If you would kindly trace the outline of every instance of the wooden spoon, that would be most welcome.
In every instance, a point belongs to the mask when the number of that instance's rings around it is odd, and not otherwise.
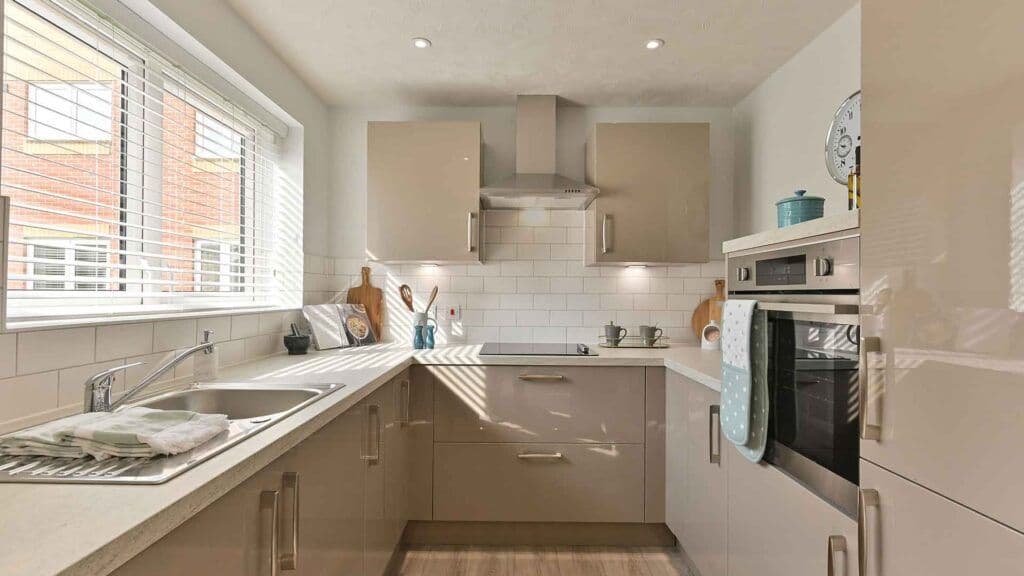
[[[429,313],[430,309],[438,294],[438,288],[436,285],[432,290],[427,304],[424,311],[425,313]]]
[[[404,303],[409,310],[414,313],[413,296],[411,288],[408,285],[402,284],[399,289],[401,298]]]

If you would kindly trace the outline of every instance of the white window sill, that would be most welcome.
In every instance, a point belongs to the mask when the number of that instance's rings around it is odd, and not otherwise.
[[[252,308],[238,308],[207,310],[191,312],[170,312],[98,317],[80,318],[26,319],[27,320],[9,319],[2,333],[13,333],[40,330],[71,328],[135,323],[166,320],[175,320],[222,316],[230,316],[269,312],[284,312],[301,310],[301,308],[287,307],[256,307]]]

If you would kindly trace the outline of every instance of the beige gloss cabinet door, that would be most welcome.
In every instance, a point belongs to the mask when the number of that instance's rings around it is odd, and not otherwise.
[[[495,444],[439,443],[435,445],[434,519],[442,521],[571,522],[620,522],[639,523],[644,521],[644,461],[643,446],[638,444]]]
[[[481,260],[479,187],[481,183],[481,125],[477,122],[369,122],[367,128],[367,257],[372,260],[389,261],[474,262]]]
[[[386,441],[393,438],[395,408],[393,382],[389,382],[375,391],[360,403],[363,422],[361,437],[365,443],[363,450],[365,461],[365,495],[363,504],[364,522],[364,576],[380,576],[384,574],[396,544],[394,521],[388,511],[394,500],[389,498],[387,476],[389,443]]]
[[[721,434],[717,413],[712,412],[719,404],[720,394],[697,382],[678,376],[672,376],[673,386],[681,388],[686,396],[679,415],[686,419],[683,449],[685,460],[683,471],[683,505],[681,545],[703,576],[727,576],[728,465],[733,454]]]
[[[639,367],[497,366],[435,366],[429,368],[435,379],[435,441],[440,442],[545,442],[644,443],[644,369]]]
[[[281,472],[272,464],[226,494],[111,573],[115,576],[177,576],[181,574],[204,574],[214,569],[219,576],[271,576],[272,563],[281,560],[271,556],[272,513],[271,500],[261,500],[262,491],[278,491],[278,514],[284,504],[284,496],[281,492]]]
[[[299,481],[298,552],[294,571],[283,571],[282,574],[310,575],[333,574],[361,574],[363,566],[363,533],[364,463],[361,459],[361,442],[364,419],[360,410],[353,407],[291,450],[274,467],[287,472],[297,472]],[[291,493],[286,490],[281,492],[284,524],[291,522]],[[290,531],[286,525],[283,529],[282,551],[288,552]]]
[[[865,550],[865,570],[860,576],[944,576],[1021,574],[1024,569],[1024,535],[870,463],[861,460],[861,489],[878,492],[878,505],[864,506]]]
[[[586,183],[599,187],[601,193],[588,209],[586,219],[586,264],[644,264],[708,262],[709,256],[710,125],[706,123],[600,123],[595,126],[586,146]]]
[[[1024,433],[1024,183],[1024,64],[1020,24],[1024,19],[1024,3],[999,1],[949,2],[871,0],[863,2],[863,172],[866,183],[861,218],[862,336],[879,338],[880,353],[869,352],[864,423],[880,427],[880,438],[861,441],[861,457],[1019,530],[1024,530],[1024,501],[1015,488],[1024,471],[1024,461],[1017,456]]]
[[[833,555],[835,575],[852,576],[857,575],[857,523],[780,471],[769,465],[752,463],[742,457],[729,443],[722,449],[728,451],[728,576],[823,576],[828,574],[829,544],[830,536],[842,537],[845,551],[836,550]]]

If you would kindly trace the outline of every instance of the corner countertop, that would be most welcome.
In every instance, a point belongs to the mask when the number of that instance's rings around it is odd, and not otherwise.
[[[664,349],[598,349],[598,357],[478,356],[480,345],[453,346],[429,351],[412,351],[406,346],[383,344],[366,347],[318,352],[303,356],[279,355],[221,370],[219,381],[304,384],[332,383],[345,385],[298,412],[162,485],[0,484],[0,507],[4,516],[0,528],[0,573],[11,576],[106,575],[219,498],[410,366],[415,365],[509,365],[663,366],[718,391],[720,386],[720,353],[684,344]]]

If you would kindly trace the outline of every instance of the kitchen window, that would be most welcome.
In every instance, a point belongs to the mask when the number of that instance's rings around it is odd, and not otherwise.
[[[253,115],[84,6],[47,0],[4,0],[4,73],[1,194],[10,198],[7,273],[7,324],[70,323],[115,315],[181,314],[207,310],[293,306],[301,286],[300,273],[281,274],[273,235],[301,243],[301,218],[294,217],[295,190],[280,194],[276,147],[283,135]],[[283,197],[289,197],[290,217],[278,217]]]

